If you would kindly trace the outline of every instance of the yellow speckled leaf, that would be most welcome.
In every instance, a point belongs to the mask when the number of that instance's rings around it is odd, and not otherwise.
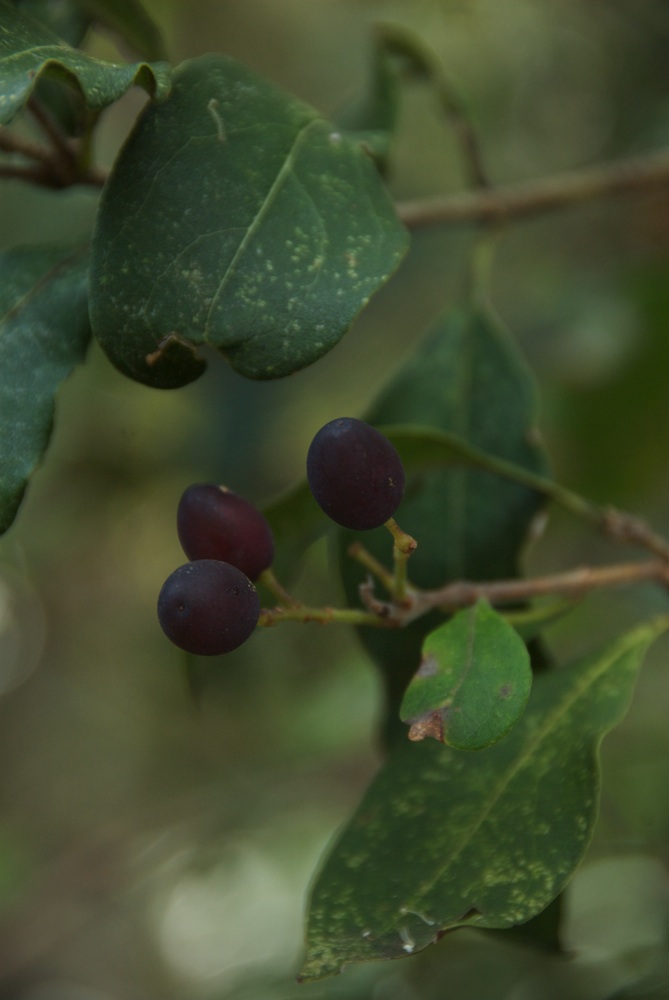
[[[586,852],[596,820],[599,791],[598,747],[603,735],[621,719],[627,707],[641,660],[649,644],[669,627],[666,615],[639,627],[597,653],[565,669],[537,676],[526,712],[518,724],[495,746],[476,754],[456,751],[431,741],[398,744],[327,859],[313,890],[308,925],[308,952],[302,978],[315,979],[339,972],[345,963],[401,957],[421,950],[449,929],[458,927],[507,928],[526,922],[545,908],[562,890]]]
[[[335,346],[371,295],[386,281],[406,251],[408,238],[372,163],[364,150],[306,104],[286,94],[233,59],[213,54],[185,62],[174,71],[171,97],[146,109],[115,165],[102,198],[93,247],[91,313],[93,332],[114,364],[127,375],[152,386],[169,388],[194,380],[204,369],[196,349],[203,344],[219,350],[239,373],[258,379],[282,377],[311,363]]]
[[[79,90],[87,107],[98,112],[118,100],[134,85],[142,87],[155,99],[163,99],[170,89],[170,70],[166,63],[111,63],[94,58],[69,45],[43,24],[20,11],[13,5],[0,1],[0,126],[10,123],[26,104],[39,82],[45,79],[70,84]]]

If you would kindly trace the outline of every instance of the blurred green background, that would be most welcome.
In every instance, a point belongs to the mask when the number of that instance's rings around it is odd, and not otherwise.
[[[182,561],[173,518],[180,492],[192,481],[216,480],[262,504],[301,478],[307,446],[321,423],[341,414],[360,415],[439,311],[455,301],[463,286],[474,230],[458,227],[418,233],[408,259],[335,350],[312,368],[275,384],[246,382],[214,357],[204,378],[183,390],[162,393],[133,384],[114,371],[96,348],[61,392],[52,447],[0,552],[0,1000],[363,1000],[529,1000],[539,998],[669,997],[667,882],[669,817],[666,641],[648,658],[628,720],[605,741],[603,815],[590,853],[568,896],[566,938],[576,953],[570,962],[547,958],[498,936],[459,932],[410,960],[349,970],[334,981],[298,987],[303,908],[311,875],[328,840],[351,812],[377,766],[378,682],[354,635],[343,629],[288,625],[258,635],[233,655],[191,664],[199,694],[189,691],[186,660],[163,638],[155,618],[155,599],[165,576]],[[518,181],[660,147],[669,139],[669,6],[662,0],[279,0],[156,0],[146,5],[162,26],[172,63],[213,49],[229,53],[331,115],[365,86],[374,23],[382,19],[410,26],[435,48],[477,128],[489,174],[495,183]],[[541,387],[543,432],[559,478],[595,499],[633,509],[669,533],[669,192],[656,191],[582,206],[511,225],[501,239],[491,275],[491,301],[518,338]],[[405,91],[389,186],[399,200],[461,190],[464,177],[458,148],[427,89],[413,84]],[[0,187],[0,245],[88,236],[96,213],[91,192],[43,193],[9,181]],[[643,587],[593,596],[547,636],[555,659],[567,660],[668,603],[659,590]],[[545,536],[527,554],[527,568],[536,573],[625,556],[558,512],[552,512]],[[294,590],[324,604],[341,598],[322,544],[306,557]],[[100,162],[110,164],[144,99],[136,91],[105,114],[98,145]],[[86,42],[91,53],[118,59],[113,37],[94,33]]]

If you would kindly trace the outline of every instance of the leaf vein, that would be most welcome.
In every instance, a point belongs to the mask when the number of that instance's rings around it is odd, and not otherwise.
[[[205,341],[208,342],[211,318],[223,293],[228,282],[231,278],[239,261],[243,256],[260,227],[286,180],[289,176],[299,149],[308,131],[315,125],[321,126],[321,120],[316,118],[311,120],[298,131],[292,144],[276,177],[255,216],[248,227],[245,235],[222,277],[217,290],[213,298],[205,323]]]
[[[501,775],[496,789],[478,815],[461,837],[458,847],[452,852],[444,865],[430,879],[425,881],[405,905],[412,908],[420,907],[425,896],[442,880],[486,821],[492,811],[516,776],[528,763],[544,741],[551,734],[578,699],[607,672],[615,661],[638,646],[644,635],[649,641],[660,631],[669,627],[669,616],[663,616],[630,632],[621,643],[617,643],[608,656],[597,661],[573,686],[551,712],[546,715],[543,726],[528,740],[526,746],[509,766],[505,775]]]

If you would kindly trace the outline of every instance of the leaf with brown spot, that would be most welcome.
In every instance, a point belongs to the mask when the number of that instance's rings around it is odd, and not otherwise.
[[[396,268],[408,247],[408,237],[374,166],[361,147],[311,108],[227,56],[211,54],[184,62],[174,70],[169,98],[145,108],[113,168],[101,200],[92,252],[91,317],[93,332],[112,362],[126,375],[158,388],[184,385],[201,375],[203,365],[192,349],[206,345],[220,352],[236,371],[255,379],[272,379],[290,374],[322,357],[340,340],[364,305]],[[161,343],[172,334],[171,352],[156,355]]]
[[[475,605],[458,612],[450,620],[433,631],[424,640],[421,666],[407,688],[400,710],[400,718],[411,725],[409,736],[414,741],[432,737],[461,750],[480,750],[493,744],[503,737],[521,716],[529,695],[532,677],[529,654],[520,636],[488,602],[480,601]]]
[[[308,921],[307,955],[301,978],[311,980],[338,973],[346,963],[402,957],[419,951],[456,927],[509,928],[526,922],[546,908],[561,892],[585,854],[596,822],[600,783],[598,752],[602,736],[621,719],[627,709],[641,661],[650,643],[669,628],[669,616],[662,616],[638,627],[571,667],[537,675],[526,711],[506,737],[482,753],[464,753],[432,741],[397,743],[347,828],[332,847],[313,888]]]

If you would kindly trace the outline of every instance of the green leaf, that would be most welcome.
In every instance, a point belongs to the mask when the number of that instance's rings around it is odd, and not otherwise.
[[[393,424],[384,426],[384,431],[401,454],[405,465],[416,470],[425,471],[432,469],[457,466],[483,470],[509,481],[549,496],[556,483],[525,465],[502,458],[473,445],[461,434],[435,428],[416,422],[412,424]],[[545,467],[545,459],[538,464]]]
[[[416,952],[438,939],[445,931],[456,927],[509,928],[529,920],[549,905],[567,883],[587,849],[596,820],[600,781],[598,751],[602,736],[624,716],[640,664],[649,644],[669,627],[669,617],[663,616],[639,627],[571,667],[536,677],[526,712],[506,738],[482,753],[462,753],[431,741],[398,743],[351,821],[331,851],[313,889],[308,925],[308,952],[302,978],[315,979],[338,972],[345,963],[399,957]]]
[[[396,518],[404,529],[418,538],[419,546],[410,564],[411,573],[421,586],[435,586],[454,579],[489,579],[514,575],[520,546],[525,542],[528,524],[543,502],[535,490],[485,472],[487,459],[481,453],[536,473],[544,473],[547,463],[536,432],[537,404],[534,380],[512,339],[493,314],[476,308],[459,308],[444,314],[373,406],[368,417],[374,425],[412,424],[446,432],[442,440],[452,448],[468,445],[467,465],[411,477]],[[415,437],[416,449],[431,445],[425,435]],[[428,457],[424,451],[420,467],[425,468]],[[481,470],[468,466],[480,460]]]
[[[271,527],[275,544],[274,572],[282,582],[289,582],[299,569],[299,560],[310,545],[332,529],[332,523],[316,503],[309,489],[308,485],[305,481],[284,494],[271,504],[264,508],[263,512]]]
[[[0,254],[0,421],[3,431],[0,441],[0,532],[4,532],[13,521],[29,478],[47,447],[53,423],[54,397],[61,383],[83,359],[90,337],[87,308],[87,249],[67,252],[61,247],[13,249]]]
[[[125,374],[156,387],[177,387],[200,375],[203,365],[193,352],[200,345],[215,347],[242,374],[257,379],[281,377],[310,364],[333,347],[374,292],[384,283],[407,249],[407,236],[367,154],[307,106],[228,57],[209,55],[186,62],[175,70],[172,94],[164,103],[147,107],[115,165],[102,198],[93,250],[91,314],[94,332],[113,363]]]
[[[509,334],[491,313],[474,307],[461,307],[442,316],[368,412],[367,419],[376,426],[388,427],[402,457],[408,456],[405,495],[395,517],[403,529],[417,539],[418,547],[408,563],[409,578],[419,587],[434,588],[458,579],[479,580],[517,576],[519,555],[531,523],[544,501],[537,490],[513,478],[524,470],[532,478],[546,473],[546,459],[536,433],[537,405],[533,378]],[[398,631],[360,630],[359,635],[386,678],[389,726],[395,725],[395,736],[404,740],[406,732],[393,721],[408,682],[420,663],[421,645],[426,634],[444,620],[437,611]],[[339,532],[340,567],[349,603],[356,602],[364,571],[345,554],[353,537],[350,532]],[[388,532],[383,529],[366,533],[364,543],[376,558],[388,564],[391,553]]]
[[[391,140],[396,129],[399,111],[399,88],[400,76],[397,65],[385,44],[382,32],[376,30],[371,62],[371,77],[369,87],[363,95],[346,105],[336,116],[337,124],[368,149],[381,170],[387,166]]]
[[[78,0],[80,6],[91,17],[117,32],[121,38],[131,46],[133,50],[149,60],[162,61],[168,59],[160,30],[138,0]]]
[[[0,126],[11,122],[25,105],[40,79],[52,79],[73,85],[81,92],[88,108],[94,111],[100,111],[120,98],[133,85],[141,86],[158,101],[167,95],[170,85],[170,70],[166,64],[156,63],[115,64],[97,59],[69,46],[48,28],[11,5],[0,0]]]
[[[80,45],[90,24],[90,17],[83,12],[80,4],[73,0],[61,0],[57,5],[50,0],[14,0],[14,5],[24,14],[43,24],[69,45],[76,47]]]
[[[407,688],[400,710],[401,720],[411,724],[409,738],[416,741],[432,736],[452,747],[462,750],[479,750],[498,742],[520,718],[528,699],[532,680],[529,654],[523,642],[511,625],[484,600],[462,611],[427,636],[423,644],[421,665]]]
[[[31,96],[38,100],[41,106],[66,134],[72,137],[79,137],[93,124],[87,111],[82,94],[79,89],[63,85],[61,81],[43,75],[37,83]],[[17,0],[16,5],[20,11],[43,24],[58,36],[60,40],[75,48],[80,46],[90,26],[90,18],[82,12],[75,0],[65,0],[56,5],[47,0]]]

